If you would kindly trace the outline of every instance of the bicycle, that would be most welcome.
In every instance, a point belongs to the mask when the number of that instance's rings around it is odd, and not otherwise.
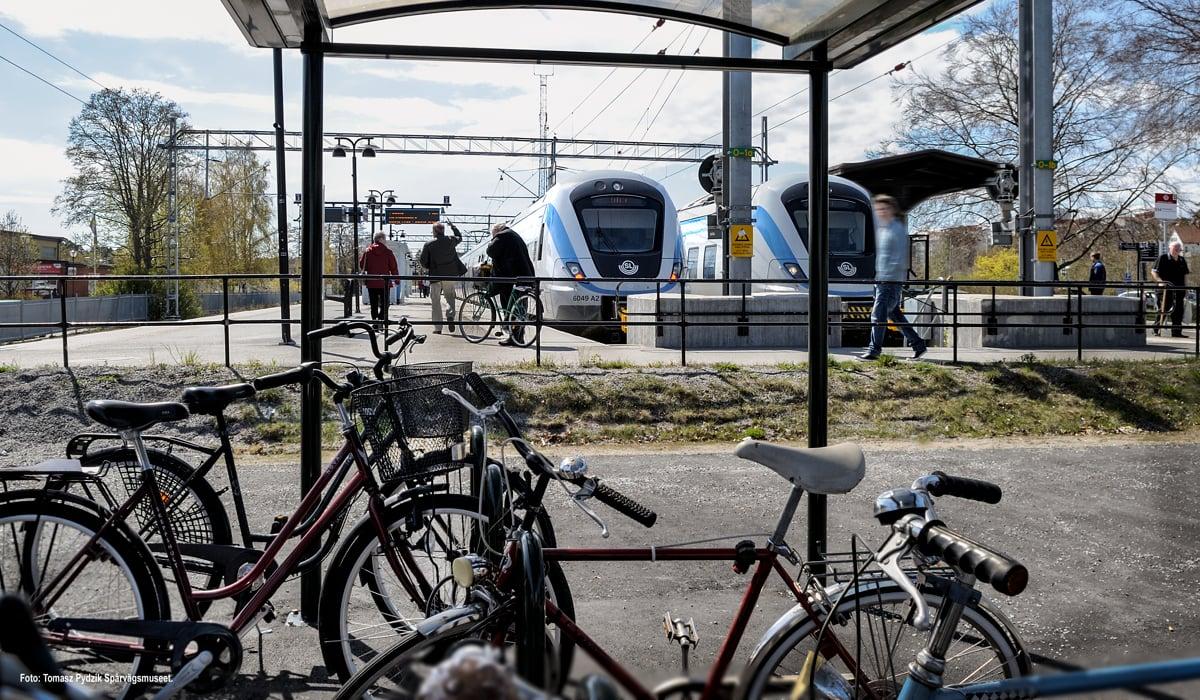
[[[317,566],[331,548],[352,501],[365,493],[367,514],[351,532],[355,538],[371,532],[406,600],[394,596],[374,604],[390,612],[384,628],[388,639],[424,615],[434,590],[414,558],[414,551],[395,536],[410,523],[409,503],[415,496],[447,488],[432,483],[386,495],[380,485],[396,481],[412,482],[463,468],[465,420],[460,410],[432,411],[424,396],[445,387],[466,387],[461,377],[435,374],[410,376],[358,387],[335,381],[319,368],[304,366],[282,374],[307,373],[332,389],[344,443],[264,551],[225,569],[226,584],[216,589],[196,589],[186,574],[185,563],[141,435],[156,424],[184,419],[190,414],[184,404],[91,401],[85,409],[90,417],[117,431],[134,446],[140,465],[140,487],[112,512],[70,492],[29,489],[8,492],[0,502],[0,529],[17,554],[0,560],[0,587],[24,594],[31,602],[48,642],[62,654],[73,654],[63,665],[118,676],[144,676],[160,661],[168,662],[179,678],[199,673],[189,687],[200,692],[224,686],[241,665],[241,633],[274,615],[269,599],[289,576]],[[186,616],[185,622],[172,622],[165,581],[154,555],[125,521],[135,508],[146,503],[153,514]],[[238,604],[229,627],[201,621],[200,603],[231,598]],[[325,611],[317,630],[323,646],[341,649],[360,639],[326,623]],[[347,330],[343,325],[311,332],[312,337],[325,337]],[[298,536],[293,550],[277,564],[283,545]],[[350,581],[366,569],[337,573]],[[193,664],[202,652],[210,652],[211,662]],[[413,611],[398,609],[407,601]]]
[[[821,562],[810,562],[811,574],[802,587],[787,573],[781,560],[800,562],[784,539],[803,492],[846,493],[863,477],[863,456],[855,446],[841,446],[814,451],[789,449],[753,441],[743,442],[734,454],[766,465],[794,484],[775,530],[762,547],[747,539],[731,549],[672,545],[638,549],[545,548],[528,526],[552,480],[578,487],[571,499],[607,533],[606,525],[582,502],[594,497],[642,525],[653,526],[656,514],[586,473],[586,465],[572,460],[557,468],[523,440],[512,439],[534,482],[520,525],[510,535],[500,558],[466,555],[451,566],[455,584],[465,592],[466,603],[429,618],[383,654],[391,661],[372,664],[372,675],[352,678],[339,697],[358,697],[381,684],[403,697],[415,688],[422,670],[443,651],[461,639],[478,639],[515,646],[517,673],[536,686],[554,690],[553,644],[546,626],[557,629],[564,639],[586,652],[598,666],[635,698],[643,700],[674,694],[712,699],[730,690],[725,677],[767,578],[776,573],[797,600],[797,606],[774,625],[756,647],[753,657],[811,640],[818,654],[847,666],[865,698],[893,698],[899,684],[886,671],[901,635],[894,633],[886,646],[872,635],[872,647],[881,657],[870,670],[850,650],[862,644],[848,644],[838,636],[863,630],[849,624],[848,611],[867,609],[877,621],[893,623],[899,629],[909,628],[907,610],[895,603],[905,588],[878,578],[864,584],[824,586]],[[691,678],[686,675],[650,690],[612,658],[544,593],[545,567],[565,561],[730,561],[739,574],[754,572],[713,666],[704,680]],[[982,601],[970,607],[958,642],[985,655],[985,662],[962,669],[963,682],[980,674],[1017,675],[1030,671],[1029,660],[1008,621]],[[922,512],[933,513],[933,495],[948,495],[998,503],[999,488],[981,482],[935,474],[918,481]],[[472,391],[490,406],[481,410],[448,389],[445,394],[481,418],[492,414],[506,424],[513,420],[477,376],[467,375]],[[923,600],[939,608],[943,600],[934,585],[942,573],[917,559],[905,573],[921,583]],[[838,635],[828,634],[827,621],[838,625]],[[904,636],[910,643],[916,639],[910,628]]]
[[[461,334],[468,342],[479,343],[490,337],[497,324],[507,331],[513,344],[520,347],[530,347],[536,342],[539,334],[542,311],[541,301],[532,287],[516,284],[502,308],[496,304],[492,283],[488,283],[485,288],[468,294],[460,304],[457,320]]]
[[[965,608],[981,594],[974,588],[980,579],[1008,596],[1020,595],[1028,581],[1028,571],[1017,561],[997,550],[956,533],[937,521],[916,513],[908,513],[890,525],[891,535],[874,556],[882,561],[891,561],[908,550],[944,562],[955,569],[957,575],[946,580],[946,596],[952,603],[941,608],[936,615],[926,608],[914,591],[908,591],[917,610],[913,625],[928,632],[925,644],[908,665],[898,700],[985,700],[993,698],[1027,698],[1050,697],[1124,688],[1133,688],[1200,678],[1200,657],[1148,663],[1115,666],[1049,675],[1035,675],[973,683],[947,688],[943,669],[949,657],[947,643]],[[842,698],[850,688],[843,675],[810,668],[808,673],[792,679],[781,679],[772,697],[805,698]],[[902,578],[893,567],[884,569],[898,585]]]

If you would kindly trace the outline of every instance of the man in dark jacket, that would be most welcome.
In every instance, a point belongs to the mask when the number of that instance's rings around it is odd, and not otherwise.
[[[1098,251],[1092,253],[1091,257],[1093,262],[1089,272],[1089,282],[1102,284],[1106,282],[1106,268],[1101,259],[1101,255]],[[1089,290],[1092,295],[1104,295],[1105,289],[1102,285],[1095,287],[1091,287]]]
[[[519,234],[504,224],[496,224],[492,230],[492,241],[485,252],[492,261],[492,276],[499,278],[534,277],[534,267],[525,243]],[[513,294],[514,284],[510,282],[492,283],[491,294],[497,297],[497,303],[503,308],[507,307]],[[513,345],[511,338],[501,341],[501,345]]]
[[[466,268],[459,257],[456,249],[462,238],[454,223],[449,224],[455,235],[445,236],[445,225],[439,222],[432,225],[433,239],[424,245],[419,256],[419,263],[431,277],[457,277],[466,272]],[[443,313],[442,304],[444,299],[447,306],[445,316],[449,331],[455,331],[454,314],[457,282],[446,280],[429,280],[429,290],[435,334],[442,334]]]
[[[395,256],[385,243],[386,235],[382,232],[375,234],[373,243],[361,254],[358,264],[363,273],[369,275],[387,275],[398,276],[398,266]],[[394,284],[394,280],[376,278],[365,281],[370,301],[372,319],[382,321],[386,327],[388,310],[388,290]]]
[[[1152,270],[1152,275],[1155,280],[1164,284],[1165,288],[1159,295],[1160,320],[1163,313],[1170,313],[1173,337],[1184,337],[1182,326],[1185,307],[1186,290],[1183,288],[1189,271],[1187,262],[1182,253],[1182,242],[1175,240],[1170,243],[1168,252],[1160,256]],[[1158,334],[1158,327],[1156,323],[1155,334]]]

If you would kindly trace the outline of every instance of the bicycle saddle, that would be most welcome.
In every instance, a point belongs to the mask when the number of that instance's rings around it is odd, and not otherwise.
[[[106,426],[119,431],[141,431],[159,423],[182,420],[189,416],[189,411],[184,404],[175,402],[139,403],[114,400],[92,400],[85,405],[85,412],[92,419]]]
[[[212,387],[192,387],[185,389],[182,393],[182,402],[187,405],[191,413],[198,414],[216,415],[222,413],[227,406],[234,401],[252,397],[256,393],[254,387],[247,383],[239,383],[224,386]]]
[[[842,494],[850,491],[863,479],[865,472],[865,457],[859,445],[850,443],[818,448],[792,448],[747,438],[741,441],[733,451],[736,456],[768,467],[795,485],[810,493],[823,494]]]

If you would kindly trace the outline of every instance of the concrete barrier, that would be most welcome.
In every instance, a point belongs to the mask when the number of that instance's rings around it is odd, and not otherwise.
[[[148,319],[150,295],[113,295],[115,296],[71,297],[67,299],[67,320],[74,322],[135,321]],[[56,324],[61,322],[61,299],[54,298],[33,300],[0,300],[0,323],[39,323]],[[51,325],[47,327],[17,328],[0,328],[0,342],[5,342],[54,334],[59,330]]]
[[[986,327],[958,328],[958,343],[961,348],[1043,348],[1076,347],[1079,341],[1076,335],[1080,300],[1078,296],[1027,297],[1011,295],[998,295],[993,299],[991,295],[959,294],[957,305],[959,323],[994,324]],[[1084,295],[1082,301],[1083,340],[1084,349],[1143,347],[1147,344],[1144,329],[1132,327],[1138,322],[1138,299]],[[1036,324],[1037,327],[1012,327],[1004,324]],[[948,310],[942,317],[948,324],[952,317]],[[1105,328],[1091,326],[1122,326]],[[947,337],[952,330],[946,328]]]
[[[683,303],[686,323],[686,345],[690,349],[737,348],[806,348],[808,344],[808,294],[757,294],[746,297],[745,318],[749,323],[738,325],[743,317],[742,297],[738,296],[718,296],[688,295]],[[648,347],[679,349],[684,337],[679,322],[681,301],[678,295],[665,295],[658,299],[651,295],[630,295],[627,307],[630,322],[656,321],[668,324],[660,327],[629,325],[627,335],[627,344]],[[830,326],[829,347],[841,347],[841,327]],[[830,312],[840,310],[840,297],[829,296]],[[787,325],[751,325],[756,322],[787,323]]]

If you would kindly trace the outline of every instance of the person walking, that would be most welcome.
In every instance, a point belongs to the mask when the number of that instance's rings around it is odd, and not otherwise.
[[[454,235],[450,236],[445,235],[445,224],[439,222],[432,225],[433,239],[424,245],[419,256],[419,262],[431,277],[460,277],[468,270],[460,258],[456,249],[461,242],[461,234],[454,224],[448,222]],[[432,316],[435,334],[441,334],[444,315],[449,332],[455,332],[454,315],[457,282],[452,280],[429,280],[429,287],[432,309]],[[446,302],[446,308],[443,314],[442,302]]]
[[[1089,283],[1098,283],[1102,285],[1106,282],[1107,277],[1106,268],[1101,259],[1101,253],[1097,251],[1091,254],[1092,261],[1092,265],[1089,272]],[[1105,287],[1101,286],[1094,286],[1089,288],[1091,295],[1103,295],[1105,292]]]
[[[492,263],[491,276],[499,278],[518,278],[534,276],[534,268],[526,245],[521,236],[505,224],[501,223],[492,227],[492,241],[489,245],[486,252]],[[496,297],[497,303],[502,309],[507,307],[513,295],[515,284],[510,281],[491,284],[491,294]],[[499,343],[502,345],[515,345],[510,336]]]
[[[1161,311],[1158,318],[1162,320],[1164,313],[1170,313],[1172,330],[1171,336],[1179,338],[1186,337],[1182,330],[1186,292],[1184,287],[1189,270],[1187,262],[1182,253],[1182,241],[1172,240],[1167,252],[1159,257],[1151,272],[1154,279],[1163,284],[1165,288],[1159,292],[1158,304]],[[1155,335],[1160,332],[1156,322]]]
[[[868,348],[858,356],[865,360],[876,360],[881,354],[888,321],[895,323],[913,350],[913,359],[920,358],[927,350],[926,342],[915,332],[900,308],[904,283],[907,278],[909,264],[909,237],[904,223],[898,219],[899,207],[896,199],[887,195],[878,195],[873,198],[875,221],[876,252],[874,304],[871,313],[872,328]]]
[[[362,253],[358,262],[360,270],[367,275],[399,275],[398,266],[395,256],[386,243],[386,233],[380,232],[374,236],[373,243]],[[388,317],[388,291],[395,280],[374,278],[366,280],[371,310],[371,319],[382,322],[386,328]]]

